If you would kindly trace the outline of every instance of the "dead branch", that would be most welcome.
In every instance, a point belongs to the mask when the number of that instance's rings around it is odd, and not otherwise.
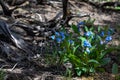
[[[111,8],[105,8],[109,6],[110,7],[120,7],[120,2],[116,1],[117,2],[106,2],[100,3],[94,2],[87,0],[81,0],[79,1],[84,2],[93,6],[98,9],[106,11],[109,11],[120,12],[120,10],[118,10]]]
[[[9,9],[8,7],[3,0],[0,0],[0,4],[2,7],[4,15],[9,16],[11,16],[13,11],[18,7],[12,8],[14,9]]]

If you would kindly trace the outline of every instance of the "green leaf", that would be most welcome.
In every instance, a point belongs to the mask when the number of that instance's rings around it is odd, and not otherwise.
[[[101,67],[97,68],[97,71],[101,72],[105,72],[105,69],[103,68],[99,68]]]
[[[86,32],[89,31],[86,25],[85,27],[84,27]]]
[[[91,24],[94,24],[95,20],[94,18],[92,21],[91,19]]]
[[[93,31],[95,29],[92,27],[91,26],[90,31]]]
[[[102,59],[107,53],[104,51],[103,50],[100,56],[100,59]]]
[[[74,54],[79,46],[78,44],[76,47],[73,47],[73,52]]]
[[[76,69],[75,67],[77,75],[80,76],[81,76],[82,72],[78,66]]]
[[[94,63],[98,64],[100,63],[96,60],[92,59],[87,62],[89,63]]]
[[[85,67],[83,67],[82,70],[85,74],[87,72],[87,68]]]
[[[91,67],[89,71],[89,72],[94,73],[95,71],[95,69]]]
[[[71,25],[73,26],[71,26],[73,30],[75,33],[79,33],[79,30],[77,26],[73,24]]]
[[[101,65],[105,65],[109,63],[111,60],[111,58],[103,58],[101,62]]]
[[[112,67],[112,73],[114,74],[118,74],[118,66],[115,62]]]
[[[78,39],[82,40],[80,41],[85,41],[87,39],[83,37],[78,37]]]
[[[100,32],[101,31],[101,27],[99,25],[98,27],[98,32]]]
[[[83,42],[87,39],[83,37],[78,37],[78,39],[80,39],[82,41],[81,46],[83,46]]]
[[[81,62],[79,58],[80,57],[75,56],[77,55],[69,54],[68,56],[71,63],[75,65],[76,66],[81,64]]]

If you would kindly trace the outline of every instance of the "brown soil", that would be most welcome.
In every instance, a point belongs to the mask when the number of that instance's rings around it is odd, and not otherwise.
[[[20,35],[20,37],[30,44],[33,43],[31,46],[33,45],[34,46],[38,46],[38,49],[35,47],[34,51],[37,51],[33,53],[31,61],[27,62],[29,61],[24,60],[19,62],[20,61],[11,61],[11,60],[19,58],[25,56],[21,50],[21,52],[17,49],[16,48],[14,49],[19,51],[15,51],[16,53],[11,52],[13,53],[12,54],[8,56],[11,58],[7,59],[5,58],[7,57],[3,57],[3,54],[0,54],[0,66],[6,74],[5,79],[6,80],[70,80],[69,78],[67,78],[63,77],[64,73],[64,68],[63,68],[60,69],[55,66],[57,65],[53,66],[49,65],[49,62],[46,62],[46,61],[42,54],[46,52],[45,49],[41,48],[40,45],[44,46],[44,45],[46,42],[46,35],[44,37],[43,35],[38,37],[34,36],[28,36],[28,34],[22,29],[16,26],[14,26],[10,27],[11,32],[12,31],[19,35]],[[14,19],[10,17],[7,17],[3,15],[0,15],[0,19],[6,21],[10,25],[14,23],[15,21],[22,22],[28,25],[28,26],[32,25],[33,26],[40,26],[34,23],[30,24],[29,22],[34,20],[44,22],[46,17],[48,19],[46,20],[51,20],[56,14],[62,10],[62,7],[61,2],[53,0],[52,5],[33,5],[33,3],[30,7],[29,3],[25,3],[22,7],[15,10],[12,15],[13,15]],[[120,25],[120,17],[119,19],[120,14],[116,12],[107,12],[105,11],[103,12],[86,3],[82,2],[77,2],[73,0],[70,0],[70,10],[76,14],[76,13],[81,14],[90,14],[91,17],[95,19],[96,19],[95,24],[96,25],[108,25],[116,29],[117,29],[116,35],[118,35],[114,37],[118,38],[120,35],[120,33],[116,26]],[[77,77],[73,78],[70,79],[72,80],[115,80],[115,76],[111,74],[111,70],[111,65],[107,65],[109,66],[106,68],[106,71],[108,72],[103,73],[99,73],[95,75],[94,79],[92,78],[94,77],[83,77],[79,78]],[[88,18],[74,18],[70,21],[70,25],[72,23],[75,23],[86,19]],[[114,45],[118,45],[120,44],[119,41],[115,41],[115,40],[112,42],[116,44]],[[49,31],[46,31],[46,34],[50,34],[49,33]],[[16,56],[16,54],[19,54],[19,56]],[[1,7],[0,10],[1,11],[2,11]],[[42,34],[42,33],[43,32],[39,33]],[[110,69],[107,69],[109,67]],[[43,33],[45,33],[44,31]],[[44,27],[43,28],[44,30]]]

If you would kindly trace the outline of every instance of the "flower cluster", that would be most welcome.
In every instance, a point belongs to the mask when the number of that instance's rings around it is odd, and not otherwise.
[[[70,62],[73,66],[74,70],[77,74],[78,75],[80,76],[81,74],[95,72],[95,70],[99,70],[96,68],[99,68],[102,64],[103,60],[107,60],[108,59],[103,59],[105,55],[102,54],[105,54],[110,51],[109,50],[107,46],[107,43],[112,40],[112,35],[113,31],[112,29],[104,30],[106,29],[101,29],[97,31],[97,30],[90,26],[90,27],[84,22],[80,22],[76,25],[72,25],[71,27],[73,31],[68,33],[63,31],[53,33],[55,34],[49,37],[61,45],[59,46],[61,51],[58,51],[59,54],[60,52],[60,61],[63,63]],[[70,45],[71,43],[73,45]],[[107,62],[109,61],[104,61]],[[68,44],[69,42],[70,44]]]
[[[86,52],[89,53],[90,53],[89,47],[90,49],[92,47],[90,42],[86,40],[84,40],[83,45],[85,48],[86,46]]]
[[[105,38],[105,39],[100,41],[100,44],[106,44],[110,41],[112,40],[112,36],[111,35],[113,34],[114,30],[110,28],[105,34],[105,31],[101,31],[99,35],[100,35],[101,38]]]
[[[60,43],[65,40],[65,39],[67,35],[63,32],[55,32],[55,35],[50,36],[51,39],[57,41],[55,42]],[[67,41],[71,44],[75,42],[73,40],[69,40]]]
[[[51,39],[56,40],[57,44],[58,43],[62,42],[65,38],[65,33],[63,32],[55,32],[55,35],[50,36]]]

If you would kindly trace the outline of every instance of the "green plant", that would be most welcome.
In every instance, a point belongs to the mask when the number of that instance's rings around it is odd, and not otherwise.
[[[113,30],[108,28],[101,28],[99,27],[96,31],[95,27],[93,27],[94,20],[90,21],[90,18],[89,20],[78,23],[78,25],[77,26],[73,24],[71,27],[72,31],[70,32],[68,32],[64,29],[58,32],[54,32],[56,33],[50,37],[59,45],[60,49],[57,50],[57,52],[60,56],[60,60],[59,63],[62,64],[70,63],[72,65],[72,69],[68,67],[69,68],[65,69],[73,75],[76,74],[76,75],[81,76],[82,74],[87,75],[91,73],[95,73],[97,71],[103,71],[105,70],[101,67],[104,65],[105,65],[110,62],[111,59],[109,58],[105,58],[106,54],[110,52],[115,49],[112,49],[108,44],[112,39]],[[72,71],[69,71],[70,70]]]
[[[116,75],[117,73],[118,75],[118,66],[115,62],[112,67],[112,73]]]
[[[0,69],[0,80],[4,80],[5,74],[5,72],[4,71]]]
[[[115,80],[120,80],[120,75],[115,75]]]

